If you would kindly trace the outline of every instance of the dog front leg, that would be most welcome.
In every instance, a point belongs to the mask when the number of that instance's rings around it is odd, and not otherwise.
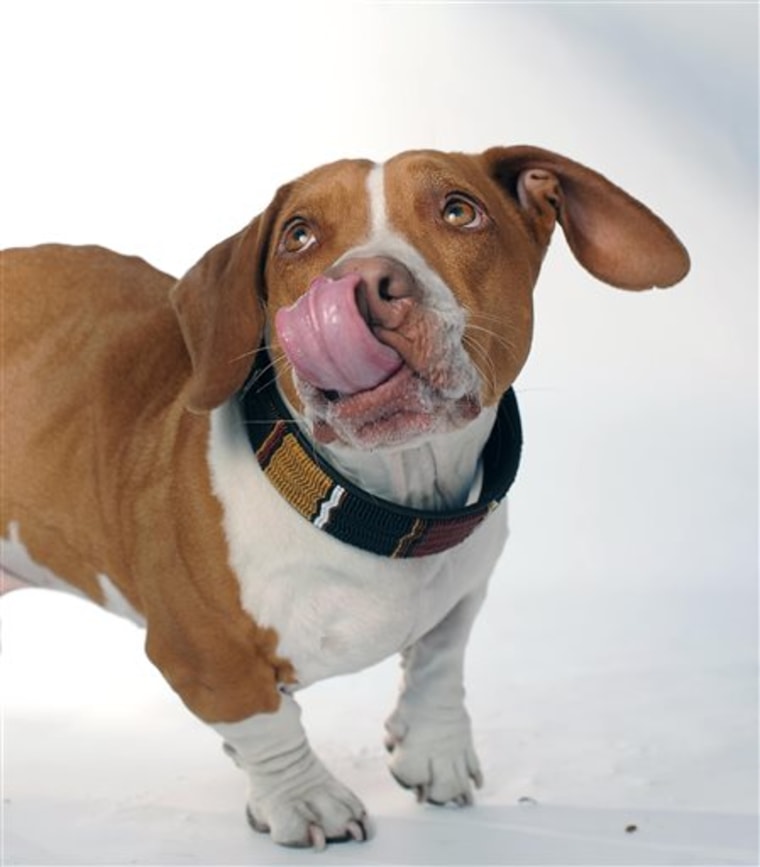
[[[225,739],[225,750],[248,776],[250,787],[247,808],[249,823],[258,831],[270,833],[274,841],[287,846],[323,848],[329,842],[369,839],[369,824],[365,808],[353,793],[330,774],[311,749],[300,721],[300,707],[290,695],[283,695],[279,709],[273,713],[256,715],[235,723],[214,724],[214,729]]]
[[[453,802],[462,806],[473,803],[472,783],[479,788],[483,779],[473,744],[469,717],[464,704],[464,663],[465,649],[472,625],[485,596],[485,586],[462,599],[437,626],[407,649],[402,656],[403,680],[396,708],[386,723],[386,746],[390,753],[389,769],[401,786],[416,791],[418,800],[438,804]]]

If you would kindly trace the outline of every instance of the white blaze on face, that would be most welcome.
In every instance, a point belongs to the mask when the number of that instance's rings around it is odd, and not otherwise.
[[[385,193],[385,172],[383,164],[377,164],[370,170],[367,181],[367,189],[370,206],[371,228],[371,237],[381,236],[387,229],[387,219]]]
[[[404,236],[402,231],[392,227],[388,219],[385,176],[386,170],[384,164],[376,164],[368,173],[366,187],[369,202],[370,220],[369,235],[365,242],[348,250],[334,264],[339,264],[347,259],[378,256],[393,259],[405,266],[415,279],[422,294],[421,303],[427,311],[435,315],[440,331],[446,341],[445,354],[454,374],[451,381],[457,386],[446,390],[446,397],[453,400],[469,394],[479,394],[480,379],[476,369],[461,343],[468,316],[443,278]]]

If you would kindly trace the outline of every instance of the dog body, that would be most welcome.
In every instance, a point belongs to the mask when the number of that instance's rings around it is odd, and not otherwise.
[[[369,828],[362,803],[324,768],[307,744],[293,692],[319,679],[364,668],[396,652],[403,653],[404,683],[386,729],[392,774],[425,801],[469,803],[481,777],[462,696],[465,644],[507,534],[504,496],[518,466],[519,421],[510,388],[529,353],[532,324],[532,291],[556,221],[581,264],[602,280],[631,290],[673,284],[688,271],[688,256],[671,231],[643,206],[591,170],[544,150],[500,147],[476,156],[425,151],[403,153],[382,166],[354,159],[323,167],[280,189],[271,205],[241,232],[210,250],[179,282],[138,260],[98,248],[42,247],[2,254],[4,322],[2,563],[12,582],[67,587],[146,626],[146,652],[192,711],[215,728],[250,781],[249,820],[282,844],[323,846],[326,840],[365,839]]]

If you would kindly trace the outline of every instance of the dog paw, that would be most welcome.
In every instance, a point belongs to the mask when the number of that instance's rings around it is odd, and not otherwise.
[[[322,785],[313,787],[300,793],[267,798],[251,798],[247,808],[247,817],[252,829],[262,833],[269,833],[274,842],[289,847],[323,849],[330,843],[338,843],[351,841],[364,842],[371,837],[371,826],[364,806],[353,793],[336,780],[332,780]]]
[[[480,788],[484,782],[478,759],[473,746],[469,723],[466,719],[455,723],[418,723],[414,725],[403,723],[392,719],[387,724],[388,733],[385,740],[386,747],[390,754],[389,769],[392,775],[401,786],[415,792],[418,801],[439,805],[453,803],[459,806],[468,806],[474,803],[473,786]]]

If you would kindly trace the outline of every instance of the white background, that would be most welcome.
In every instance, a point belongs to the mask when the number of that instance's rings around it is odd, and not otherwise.
[[[692,252],[693,272],[677,289],[634,296],[607,288],[581,271],[557,234],[537,290],[534,353],[517,383],[526,437],[523,466],[511,499],[512,537],[473,637],[468,668],[469,701],[487,781],[476,810],[458,812],[417,807],[382,768],[381,723],[394,698],[395,663],[315,687],[304,695],[306,721],[318,752],[369,803],[379,833],[369,846],[333,847],[319,863],[606,864],[757,863],[757,5],[726,3],[390,3],[5,0],[0,11],[2,104],[0,238],[3,247],[49,241],[100,243],[177,274],[265,207],[278,185],[320,163],[348,155],[381,159],[413,146],[475,151],[497,144],[531,143],[564,153],[606,174],[665,218]],[[29,590],[3,599],[4,855],[7,864],[192,864],[311,863],[309,854],[277,849],[244,826],[242,777],[222,755],[215,737],[189,716],[142,656],[140,631],[74,599]]]

